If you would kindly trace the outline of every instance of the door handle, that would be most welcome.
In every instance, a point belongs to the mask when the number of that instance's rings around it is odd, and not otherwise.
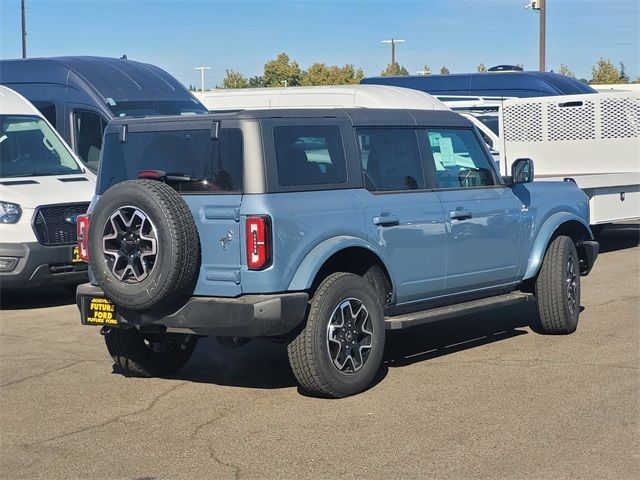
[[[373,222],[375,225],[382,226],[392,226],[399,225],[399,219],[397,216],[393,215],[382,215],[374,217],[373,218]]]
[[[464,210],[455,210],[449,212],[450,218],[453,220],[461,220],[473,218],[471,212]]]

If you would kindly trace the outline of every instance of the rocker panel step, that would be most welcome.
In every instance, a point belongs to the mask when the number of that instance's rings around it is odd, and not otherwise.
[[[396,330],[420,325],[431,322],[496,308],[534,301],[536,299],[532,293],[514,292],[510,293],[471,301],[453,305],[435,308],[418,312],[385,318],[385,325],[387,330]]]

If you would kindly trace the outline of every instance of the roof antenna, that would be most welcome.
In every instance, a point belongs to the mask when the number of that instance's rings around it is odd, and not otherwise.
[[[119,58],[122,60],[126,60],[128,59],[126,54],[125,54],[121,57]]]

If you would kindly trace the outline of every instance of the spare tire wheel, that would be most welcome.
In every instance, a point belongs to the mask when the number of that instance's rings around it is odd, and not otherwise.
[[[180,194],[164,183],[153,180],[131,180],[117,184],[106,191],[100,198],[91,215],[91,225],[89,235],[90,262],[93,274],[106,295],[118,305],[135,310],[143,310],[165,304],[193,288],[198,275],[201,253],[198,233],[193,216]]]

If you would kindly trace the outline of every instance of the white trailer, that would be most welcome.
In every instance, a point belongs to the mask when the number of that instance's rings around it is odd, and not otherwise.
[[[489,138],[494,156],[499,158],[501,174],[508,175],[510,165],[516,158],[527,157],[534,160],[537,180],[561,180],[571,178],[590,198],[591,225],[640,219],[640,96],[633,92],[602,92],[597,94],[507,99],[497,106],[494,114],[498,116],[499,130],[498,135],[488,129],[470,109],[464,115],[476,124],[485,138]],[[457,110],[454,102],[444,102]]]

